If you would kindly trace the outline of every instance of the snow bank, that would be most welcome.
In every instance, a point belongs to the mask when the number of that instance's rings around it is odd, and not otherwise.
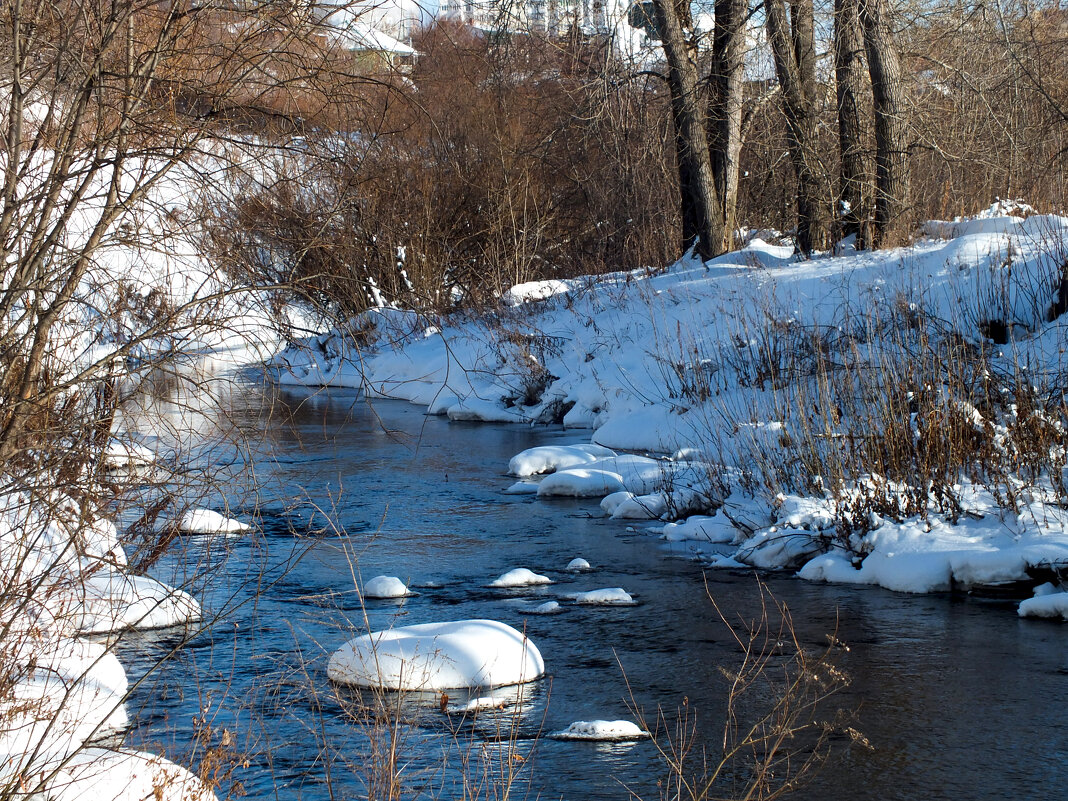
[[[46,798],[50,801],[84,801],[88,798],[109,801],[218,801],[215,793],[190,771],[161,756],[125,749],[86,748],[73,755],[67,760],[55,766],[55,776],[49,780],[47,793],[32,798]]]
[[[327,670],[330,679],[340,683],[397,690],[438,690],[511,685],[535,680],[544,675],[545,667],[540,651],[524,634],[500,622],[489,620],[467,620],[447,623],[433,623],[401,627],[361,636],[349,641],[332,655]]]
[[[553,583],[551,579],[543,575],[537,574],[526,568],[516,568],[507,572],[489,584],[489,586],[495,588],[515,588],[540,585],[544,585]]]
[[[250,526],[243,522],[227,517],[210,509],[191,509],[186,511],[179,522],[178,528],[180,532],[188,534],[206,535],[217,534],[232,534],[244,532],[250,530]]]
[[[988,492],[952,519],[936,514],[896,522],[876,518],[851,528],[866,533],[840,541],[837,524],[842,509],[816,493],[751,499],[754,459],[796,455],[798,421],[782,412],[790,389],[771,379],[777,367],[813,345],[834,349],[839,338],[853,343],[832,357],[872,365],[928,320],[945,322],[922,331],[936,347],[965,344],[987,352],[991,374],[1014,375],[1024,369],[1037,386],[1056,387],[1068,333],[1068,315],[1052,315],[1068,240],[1068,217],[1044,215],[1014,202],[997,204],[973,219],[930,223],[910,248],[873,251],[844,247],[839,254],[798,261],[790,248],[752,238],[743,248],[704,263],[688,257],[662,271],[604,275],[559,298],[569,285],[549,282],[516,287],[488,325],[475,314],[431,320],[395,310],[370,313],[352,322],[375,341],[356,350],[343,328],[280,355],[276,364],[335,371],[372,394],[407,399],[456,419],[547,421],[592,428],[591,445],[582,443],[531,448],[511,458],[507,471],[521,478],[544,475],[540,482],[520,481],[506,491],[538,496],[601,499],[603,511],[619,519],[684,518],[662,527],[665,540],[729,544],[731,553],[706,557],[719,565],[800,571],[804,579],[878,585],[899,591],[926,592],[1019,580],[1033,567],[1068,564],[1068,525],[1060,498],[1001,493],[1020,498],[1017,508],[1002,510]],[[961,408],[973,425],[994,425],[975,409]],[[863,335],[851,335],[861,319],[880,322]],[[989,331],[993,324],[1012,335],[1001,345]],[[961,498],[984,492],[962,481]],[[882,324],[898,323],[893,335],[884,338]],[[798,381],[811,373],[801,363]]]
[[[605,720],[595,720],[593,721],[576,721],[572,723],[564,730],[553,732],[548,735],[551,739],[564,740],[617,741],[624,741],[640,739],[650,737],[649,733],[630,721],[622,720],[609,721]]]
[[[363,592],[363,597],[371,599],[384,599],[405,597],[410,594],[407,586],[399,578],[381,575],[364,583]]]

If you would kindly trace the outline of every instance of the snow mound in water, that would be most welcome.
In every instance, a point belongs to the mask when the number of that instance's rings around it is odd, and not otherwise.
[[[408,588],[399,578],[381,575],[365,582],[363,589],[363,597],[371,599],[381,599],[405,597],[410,594]]]
[[[602,720],[576,721],[570,724],[567,729],[551,733],[550,738],[561,740],[620,741],[632,740],[645,738],[650,735],[631,721],[621,720],[610,721]]]
[[[667,512],[668,508],[667,499],[663,493],[652,493],[652,494],[633,496],[618,504],[611,514],[611,519],[642,520],[651,520],[659,518]]]
[[[558,613],[561,609],[560,604],[556,601],[548,601],[529,610],[529,614],[545,615]]]
[[[1068,592],[1060,591],[1053,584],[1047,583],[1035,588],[1034,597],[1023,601],[1019,604],[1018,613],[1020,617],[1061,618],[1068,621]]]
[[[725,516],[718,513],[712,516],[698,515],[690,517],[683,521],[668,523],[663,527],[662,534],[663,538],[670,542],[696,541],[714,543],[731,543],[737,538],[740,532]]]
[[[524,634],[501,622],[475,619],[462,621],[405,626],[361,636],[349,641],[332,655],[326,670],[330,679],[340,683],[397,690],[437,691],[446,689],[501,686],[533,681],[544,675],[545,665],[539,650]]]
[[[500,588],[513,588],[549,584],[553,583],[551,579],[543,575],[537,574],[526,568],[516,568],[509,571],[490,583],[489,587]]]
[[[101,748],[87,748],[71,756],[54,767],[55,773],[47,782],[47,791],[33,798],[46,798],[50,801],[83,801],[87,799],[105,799],[109,801],[143,801],[148,798],[157,801],[217,801],[216,794],[191,772],[163,757],[130,750],[113,750]]]
[[[591,570],[591,566],[589,562],[583,558],[579,557],[571,560],[566,567],[566,571],[577,572]]]
[[[529,495],[536,494],[538,490],[538,483],[526,480],[522,480],[514,483],[503,491],[504,494],[517,495]]]
[[[633,597],[623,589],[617,588],[605,588],[578,593],[570,596],[575,603],[587,605],[630,605],[635,603]]]
[[[179,523],[178,529],[183,533],[190,534],[227,534],[244,532],[250,529],[249,525],[235,519],[229,518],[217,512],[207,509],[190,509],[184,514]]]
[[[539,486],[537,493],[538,497],[559,496],[583,498],[590,497],[600,497],[625,490],[622,477],[616,473],[598,469],[575,468],[554,473],[545,478]]]
[[[522,477],[545,473],[551,473],[558,470],[584,465],[615,454],[612,450],[598,445],[590,444],[577,444],[573,445],[540,446],[527,449],[516,455],[509,461],[508,474]]]

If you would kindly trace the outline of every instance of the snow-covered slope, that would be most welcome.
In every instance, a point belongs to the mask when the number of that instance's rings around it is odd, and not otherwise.
[[[294,344],[272,362],[280,383],[361,387],[370,395],[406,399],[457,420],[562,422],[567,427],[592,429],[591,441],[602,448],[674,455],[620,468],[606,452],[584,447],[516,455],[508,471],[526,477],[512,491],[611,497],[606,510],[619,517],[678,519],[699,511],[707,516],[665,533],[672,540],[727,543],[727,554],[704,557],[716,563],[798,568],[805,579],[867,583],[916,592],[1021,580],[1040,570],[1068,564],[1068,498],[1064,498],[1064,405],[1057,400],[1068,375],[1068,314],[1061,314],[1068,277],[1068,218],[1048,215],[1008,216],[997,206],[975,219],[928,223],[910,248],[873,252],[844,251],[803,262],[788,249],[755,239],[742,249],[706,263],[686,258],[668,268],[517,287],[494,312],[431,320],[397,309],[373,309],[346,329]],[[889,425],[914,437],[909,449],[916,480],[888,477],[859,457],[869,424],[897,414]],[[956,476],[952,455],[945,455],[947,468],[926,464],[939,427],[953,423],[989,444],[989,453]],[[1024,455],[1017,438],[1038,420],[1044,428],[1046,453]],[[826,453],[847,459],[836,476],[819,473],[837,464]],[[808,465],[802,444],[819,451],[822,462]],[[946,419],[923,418],[932,408]],[[915,396],[900,390],[915,383]]]

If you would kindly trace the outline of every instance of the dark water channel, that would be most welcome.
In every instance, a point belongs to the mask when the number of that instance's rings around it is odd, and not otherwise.
[[[255,497],[228,480],[219,488],[244,519],[259,514],[259,534],[223,542],[189,537],[156,570],[163,578],[179,581],[199,574],[193,590],[220,620],[136,689],[132,704],[140,718],[129,739],[195,763],[224,738],[249,761],[234,772],[250,798],[329,799],[366,796],[367,768],[389,740],[389,726],[353,718],[326,682],[328,654],[365,626],[353,576],[395,575],[409,581],[420,594],[402,601],[368,601],[365,612],[371,628],[486,616],[526,630],[544,655],[551,677],[527,688],[519,711],[485,713],[475,722],[441,713],[434,702],[404,701],[395,733],[406,796],[460,798],[465,762],[469,780],[511,768],[517,775],[511,798],[656,799],[666,771],[650,742],[610,745],[537,738],[577,720],[632,718],[628,703],[672,713],[685,702],[713,749],[721,733],[725,684],[718,667],[736,665],[739,651],[706,597],[706,585],[727,615],[755,616],[760,600],[752,574],[703,571],[683,553],[671,555],[657,538],[600,517],[595,501],[543,501],[500,493],[511,481],[503,475],[509,457],[530,445],[579,441],[586,433],[501,425],[451,424],[398,401],[367,404],[349,392],[270,393],[263,399],[252,389],[232,406],[260,488]],[[816,585],[772,575],[767,586],[791,608],[800,640],[815,650],[834,627],[851,649],[838,661],[853,683],[834,703],[859,710],[855,724],[875,750],[841,750],[795,799],[1035,798],[1058,794],[1068,782],[1068,627],[1017,619],[1014,603],[943,595],[916,597],[878,590]],[[617,608],[563,606],[562,614],[527,615],[534,605],[574,591],[618,586],[631,592],[640,604]],[[121,651],[132,678],[173,645],[173,633],[132,637]],[[522,566],[551,576],[557,584],[523,592],[496,591],[484,586],[507,569]],[[563,569],[577,555],[593,563],[596,572],[573,575]],[[484,787],[478,797],[503,797],[500,782]]]

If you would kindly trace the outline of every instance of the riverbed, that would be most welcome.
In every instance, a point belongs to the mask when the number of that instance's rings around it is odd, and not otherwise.
[[[508,458],[529,446],[588,441],[589,431],[515,425],[449,423],[405,402],[364,400],[349,390],[285,392],[248,383],[228,396],[225,445],[188,455],[221,478],[206,503],[257,524],[257,534],[236,539],[185,538],[152,569],[163,579],[189,585],[217,621],[133,691],[130,743],[164,749],[170,758],[199,764],[208,748],[221,762],[220,797],[240,783],[249,798],[326,799],[368,796],[386,743],[393,744],[404,796],[453,798],[466,797],[501,797],[507,781],[513,798],[657,799],[667,770],[651,741],[613,744],[559,741],[544,736],[577,720],[634,718],[637,707],[654,723],[659,708],[671,720],[681,707],[696,718],[699,737],[713,752],[721,740],[727,687],[721,669],[737,665],[740,651],[707,595],[731,621],[754,619],[762,602],[757,577],[752,571],[705,571],[684,548],[671,550],[643,525],[607,520],[594,501],[545,500],[504,494]],[[800,642],[815,654],[832,631],[849,647],[837,660],[852,682],[825,708],[854,710],[853,726],[872,744],[869,751],[835,737],[832,756],[810,783],[792,796],[801,799],[1035,798],[1067,780],[1068,630],[1062,624],[1018,619],[1014,601],[945,594],[914,596],[874,588],[811,584],[787,575],[762,575],[769,592],[789,606]],[[397,714],[374,716],[326,680],[326,658],[347,639],[370,628],[487,617],[526,631],[544,655],[549,675],[474,720],[453,710],[463,698],[439,699],[383,699]],[[176,643],[173,631],[127,637],[119,652],[133,679]],[[355,586],[379,574],[401,577],[418,594],[402,600],[361,601]],[[622,586],[638,601],[631,607],[578,607],[562,599],[569,592]],[[517,566],[552,577],[552,585],[510,592],[487,587],[491,580]],[[559,615],[530,614],[538,604],[555,599],[563,605]],[[569,574],[564,568],[574,556],[590,561],[593,571]],[[234,478],[247,465],[254,481]]]

